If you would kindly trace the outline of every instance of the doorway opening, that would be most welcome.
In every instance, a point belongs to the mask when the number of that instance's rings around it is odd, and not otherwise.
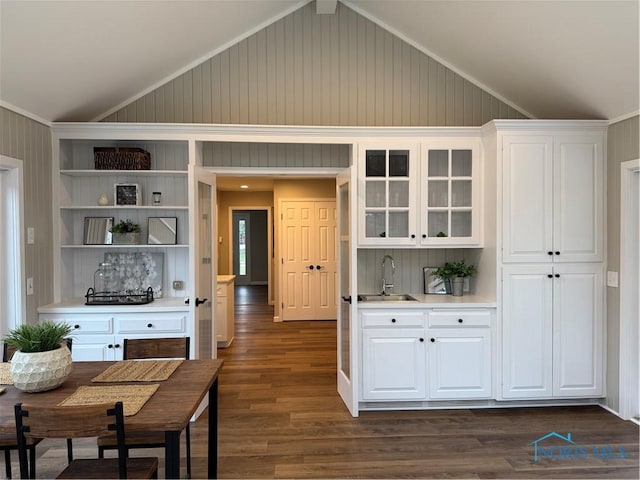
[[[230,251],[233,268],[232,272],[236,276],[235,285],[268,285],[270,272],[269,263],[269,220],[268,209],[237,209],[231,208],[232,247]]]
[[[622,419],[631,419],[640,424],[640,303],[639,299],[640,289],[640,207],[637,202],[640,197],[640,159],[622,163],[621,167],[620,226],[620,318],[619,412]]]
[[[23,165],[22,160],[0,155],[0,337],[6,335],[9,330],[25,322],[25,300],[23,286],[24,259],[22,242],[23,222]]]

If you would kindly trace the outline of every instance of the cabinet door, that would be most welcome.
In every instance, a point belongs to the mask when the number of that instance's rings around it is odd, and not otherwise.
[[[591,262],[602,261],[602,251],[604,230],[603,225],[603,181],[604,177],[603,142],[602,135],[580,136],[561,135],[556,137],[554,143],[554,171],[553,246],[555,262]]]
[[[227,297],[217,296],[216,299],[215,321],[216,323],[216,338],[217,342],[226,342],[229,340],[227,332]]]
[[[477,246],[481,245],[480,178],[480,166],[479,145],[476,140],[457,139],[444,142],[430,142],[422,148],[420,176],[420,196],[421,200],[418,211],[420,218],[420,245],[452,246],[462,245]]]
[[[364,400],[414,400],[426,398],[426,355],[424,338],[425,330],[414,328],[371,328],[363,330],[363,355],[362,359],[363,391],[362,396]]]
[[[121,344],[117,344],[113,335],[79,335],[74,337],[72,352],[72,358],[74,362],[79,361],[110,361],[122,359],[122,351]]]
[[[502,309],[502,398],[541,398],[550,397],[552,393],[552,305],[553,284],[552,266],[503,266]]]
[[[417,148],[404,146],[396,148],[369,146],[360,149],[359,170],[359,243],[363,245],[382,245],[409,246],[417,244],[416,206],[417,196]]]
[[[586,396],[595,397],[603,394],[602,380],[603,371],[603,274],[601,265],[562,265],[554,267],[553,292],[554,300],[553,349],[553,396],[570,397]]]
[[[491,345],[489,328],[462,328],[429,329],[428,359],[429,399],[450,399],[491,398]]]
[[[549,136],[506,136],[503,141],[503,160],[502,177],[503,191],[502,204],[503,220],[502,224],[503,262],[551,262],[553,258],[553,218],[552,214],[553,202],[553,175],[552,162],[553,138]]]

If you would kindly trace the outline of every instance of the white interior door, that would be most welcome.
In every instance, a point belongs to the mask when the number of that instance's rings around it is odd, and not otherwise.
[[[331,320],[337,318],[337,234],[335,201],[283,201],[281,205],[282,219],[281,233],[282,245],[282,320]]]
[[[352,178],[354,174],[352,167],[343,172],[337,177],[338,229],[338,289],[340,297],[340,307],[337,312],[337,384],[338,392],[350,412],[354,417],[358,416],[358,396],[356,386],[357,369],[355,368],[357,355],[357,346],[355,322],[356,317],[355,306],[356,288],[355,264],[357,257],[352,252],[353,247],[352,240],[355,236],[352,227],[356,224],[352,214],[356,211],[354,203],[355,197],[352,193],[352,187],[355,183]]]
[[[195,352],[195,358],[217,358],[214,308],[216,283],[215,279],[216,263],[214,259],[216,254],[215,244],[211,239],[216,238],[215,205],[215,175],[201,167],[189,165],[193,188],[191,190],[192,197],[191,202],[193,214],[191,218],[193,225],[190,225],[190,232],[194,241],[193,247],[190,252],[190,260],[193,267],[192,272],[190,303],[194,320],[194,338],[192,342]]]

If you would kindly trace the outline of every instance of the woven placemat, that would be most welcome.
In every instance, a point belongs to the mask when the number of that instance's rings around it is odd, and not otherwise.
[[[159,388],[159,384],[150,384],[148,385],[121,385],[99,386],[81,386],[72,394],[57,405],[60,406],[90,405],[123,401],[124,416],[131,416],[136,414]]]
[[[11,364],[7,362],[4,362],[0,363],[0,384],[6,385],[10,385],[13,384],[12,376],[11,375],[10,370],[10,366]]]
[[[118,362],[110,366],[103,372],[92,379],[92,382],[137,382],[160,381],[167,380],[184,360],[127,360]]]

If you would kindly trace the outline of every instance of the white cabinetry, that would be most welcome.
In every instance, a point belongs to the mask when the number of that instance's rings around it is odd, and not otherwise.
[[[486,399],[492,397],[492,358],[492,310],[484,308],[440,308],[415,310],[368,309],[361,312],[362,338],[362,400],[367,401],[384,401]]]
[[[216,338],[218,347],[228,347],[234,339],[235,330],[234,323],[234,312],[235,308],[234,295],[234,275],[221,275],[217,278],[215,319],[216,323]]]
[[[503,268],[503,337],[502,342],[503,386],[502,395],[504,399],[523,398],[578,397],[597,397],[603,394],[603,325],[602,267],[598,264],[559,264],[555,265],[508,265]]]
[[[429,348],[428,359],[429,397],[433,399],[468,399],[491,398],[492,394],[491,371],[492,367],[491,316],[490,310],[440,310],[430,311],[428,315],[428,326]]]
[[[505,135],[502,146],[503,162],[503,262],[598,262],[603,260],[603,186],[604,171],[603,150],[604,136],[600,134],[580,135],[576,134]]]
[[[362,396],[364,400],[417,400],[426,398],[426,368],[425,321],[423,312],[409,312],[374,311],[361,314],[363,330],[362,361],[362,371],[363,387]]]
[[[74,309],[80,313],[48,313],[61,308],[53,306],[40,307],[40,321],[48,320],[58,323],[67,323],[73,327],[72,337],[73,341],[72,357],[74,361],[122,360],[124,338],[178,337],[187,336],[187,321],[189,313],[187,309],[171,311],[146,311],[140,310],[90,313],[91,308],[78,305]],[[167,303],[161,301],[157,303]]]
[[[482,242],[481,201],[481,165],[480,142],[477,137],[453,137],[445,138],[423,140],[420,144],[394,142],[397,147],[386,145],[362,145],[359,152],[359,245],[364,246],[424,247],[479,247]]]

